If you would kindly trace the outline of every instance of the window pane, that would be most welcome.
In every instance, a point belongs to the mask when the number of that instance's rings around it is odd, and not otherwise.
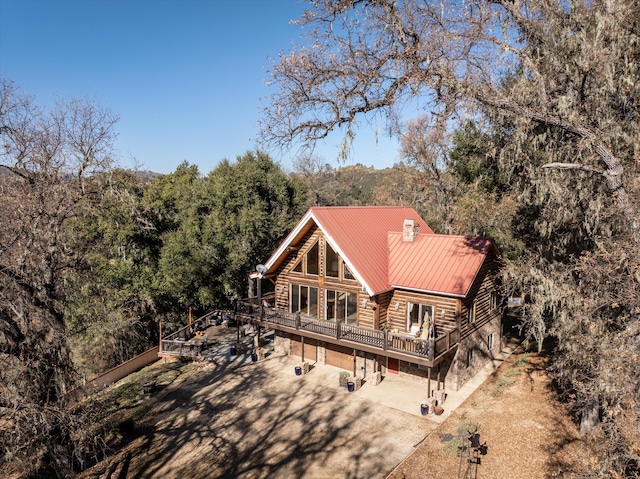
[[[292,271],[297,272],[302,272],[302,260],[295,265]]]
[[[474,322],[475,322],[476,307],[476,303],[475,301],[470,305],[468,315],[468,323],[470,324]]]
[[[304,314],[308,314],[308,287],[304,286],[300,286],[300,312]]]
[[[346,322],[349,324],[356,324],[357,316],[357,298],[356,294],[351,293],[347,295],[347,315]]]
[[[426,305],[422,305],[423,312],[422,310],[423,319],[422,324],[427,326],[431,323],[433,316],[433,306]]]
[[[331,277],[338,277],[338,255],[328,243],[326,245],[326,262],[325,260],[326,266],[325,265],[326,272],[326,276]]]
[[[335,305],[335,291],[327,290],[326,293],[327,300],[326,311],[326,320],[335,320],[335,314],[336,310]]]
[[[291,312],[294,313],[299,311],[299,286],[297,285],[291,285]]]
[[[309,287],[309,291],[308,298],[309,302],[308,313],[311,316],[318,317],[318,288],[313,287]]]
[[[311,274],[316,275],[318,274],[318,256],[319,248],[317,242],[309,251],[306,256],[307,258],[307,274]]]
[[[410,331],[412,327],[419,326],[420,318],[420,309],[419,304],[413,303],[409,303],[409,313],[408,328]]]
[[[355,280],[355,278],[346,264],[343,263],[343,278],[349,280]]]
[[[336,292],[337,296],[338,296],[337,301],[336,313],[336,317],[339,322],[344,322],[346,315],[346,293],[342,292]]]

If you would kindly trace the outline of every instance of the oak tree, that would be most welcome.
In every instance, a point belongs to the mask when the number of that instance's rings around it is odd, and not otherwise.
[[[82,426],[80,417],[69,412],[64,395],[73,386],[76,379],[68,347],[68,331],[64,313],[67,294],[66,280],[83,259],[74,247],[74,237],[70,226],[88,204],[88,199],[100,194],[101,186],[94,176],[111,164],[116,118],[110,111],[83,99],[60,102],[49,113],[38,108],[31,97],[23,93],[9,80],[3,78],[0,82],[0,235],[0,406],[0,441],[5,459],[17,458],[44,474],[69,475],[74,458],[73,436]]]

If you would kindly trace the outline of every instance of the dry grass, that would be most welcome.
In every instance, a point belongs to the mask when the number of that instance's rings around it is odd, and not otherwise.
[[[577,426],[571,421],[566,406],[558,401],[546,370],[548,361],[544,356],[516,351],[500,368],[496,373],[475,392],[390,475],[387,479],[417,479],[470,477],[474,478],[509,479],[525,479],[574,478],[580,477],[590,459],[584,442],[579,436]],[[486,455],[480,455],[480,465],[471,465],[471,472],[464,475],[467,468],[467,455],[460,456],[458,447],[475,424],[480,435],[480,444],[486,444]]]

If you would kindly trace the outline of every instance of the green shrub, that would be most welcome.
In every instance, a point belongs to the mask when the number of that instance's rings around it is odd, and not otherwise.
[[[522,372],[520,369],[513,369],[513,368],[508,370],[504,373],[504,377],[508,377],[517,376],[523,373]]]

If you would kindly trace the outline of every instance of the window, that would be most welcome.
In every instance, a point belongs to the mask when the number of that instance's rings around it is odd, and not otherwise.
[[[355,280],[355,278],[354,276],[348,267],[344,262],[343,264],[343,279],[350,280]]]
[[[476,318],[476,301],[475,301],[469,306],[468,315],[468,324],[471,324],[475,322]]]
[[[326,290],[326,319],[349,324],[356,324],[357,316],[357,294],[333,290]]]
[[[338,266],[339,260],[339,256],[331,246],[326,242],[326,249],[325,272],[326,277],[333,277],[337,278],[339,270]]]
[[[498,302],[498,295],[496,291],[492,291],[491,293],[490,300],[490,308],[491,310],[495,310],[497,308]]]
[[[302,273],[302,267],[303,261],[301,260],[293,267],[292,271],[295,272]]]
[[[488,335],[487,340],[487,348],[490,352],[493,348],[493,333],[492,333]]]
[[[424,328],[429,328],[434,318],[434,306],[415,303],[408,303],[408,308],[407,331],[413,334],[417,334]]]
[[[466,367],[468,368],[472,366],[473,364],[474,353],[473,349],[471,349],[467,351],[466,360]]]
[[[290,312],[294,313],[298,312],[310,316],[317,317],[318,311],[318,288],[308,286],[292,284],[291,287],[291,291]]]
[[[314,275],[318,275],[319,269],[319,248],[318,243],[315,243],[313,247],[308,251],[306,255],[307,261],[307,274]]]

